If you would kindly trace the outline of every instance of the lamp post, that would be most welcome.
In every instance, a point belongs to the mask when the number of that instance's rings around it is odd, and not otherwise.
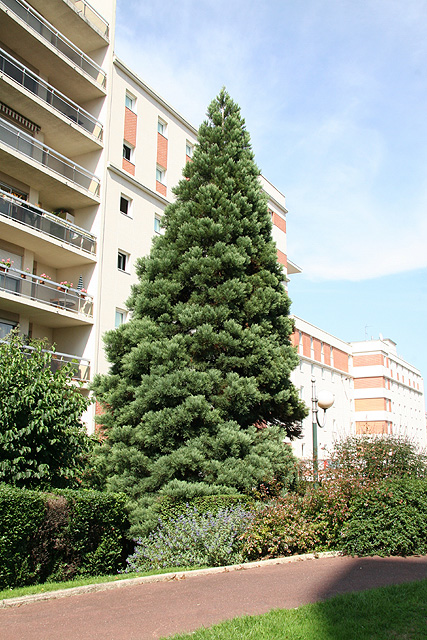
[[[334,395],[329,391],[321,391],[317,397],[316,388],[316,380],[313,376],[311,380],[312,384],[312,429],[313,451],[313,469],[314,481],[318,483],[318,452],[317,431],[317,427],[324,428],[326,424],[326,410],[332,406],[334,402]],[[319,407],[324,410],[322,424],[319,420],[318,411],[319,413]]]

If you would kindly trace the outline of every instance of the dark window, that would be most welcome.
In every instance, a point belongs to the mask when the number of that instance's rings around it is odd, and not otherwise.
[[[131,154],[132,150],[131,147],[124,143],[123,146],[123,158],[124,158],[129,161],[131,161]]]
[[[126,254],[119,251],[118,254],[118,269],[124,271],[126,270],[127,260],[127,256]]]
[[[123,214],[128,215],[129,213],[129,207],[130,203],[128,199],[122,196],[121,195],[120,202],[120,210]]]

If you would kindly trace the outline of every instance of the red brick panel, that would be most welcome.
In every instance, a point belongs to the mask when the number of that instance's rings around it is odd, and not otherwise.
[[[126,107],[125,110],[124,136],[124,140],[130,143],[134,148],[136,145],[137,117],[135,113]]]
[[[386,388],[386,382],[384,377],[367,377],[365,378],[354,379],[354,389],[379,388]]]
[[[334,367],[342,371],[348,372],[349,368],[348,361],[348,354],[338,349],[335,348],[333,349]]]
[[[156,191],[166,197],[167,193],[167,187],[163,184],[160,182],[156,180]]]
[[[383,411],[387,410],[386,402],[386,398],[366,398],[362,399],[355,399],[355,411]]]
[[[157,164],[163,168],[167,169],[168,139],[158,132],[157,137]]]
[[[122,158],[122,168],[129,173],[134,176],[135,174],[135,165],[126,159],[124,158]]]
[[[286,233],[286,220],[285,220],[280,216],[274,212],[272,214],[272,221],[274,226],[275,226],[282,231]]]
[[[361,421],[356,423],[356,435],[371,434],[384,434],[391,433],[391,424],[387,421]]]
[[[369,354],[365,355],[358,355],[354,356],[353,360],[353,364],[355,367],[360,366],[364,366],[383,365],[384,361],[384,358],[382,354]]]
[[[291,335],[291,341],[293,346],[298,347],[299,345],[299,331],[294,331]]]
[[[316,361],[321,362],[321,341],[315,338],[313,338],[313,342],[314,358]]]
[[[277,252],[278,262],[284,266],[287,267],[287,256],[283,252],[278,249],[277,248]]]
[[[302,333],[303,353],[304,356],[311,357],[311,343],[310,336],[304,333]]]
[[[327,365],[331,365],[330,353],[331,347],[330,349],[330,345],[324,343],[324,363]]]
[[[193,158],[187,155],[186,156],[186,162],[192,162],[193,160]]]

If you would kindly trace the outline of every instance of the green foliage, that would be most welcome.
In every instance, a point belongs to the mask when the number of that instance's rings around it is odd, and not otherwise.
[[[321,536],[318,530],[318,523],[313,519],[308,519],[305,510],[304,498],[296,494],[288,494],[283,497],[276,497],[257,509],[254,518],[242,536],[243,546],[243,553],[245,560],[256,560],[262,558],[270,558],[310,552],[317,549],[321,546]]]
[[[252,517],[242,506],[236,505],[217,510],[214,514],[210,511],[200,512],[196,507],[187,505],[185,509],[176,517],[169,520],[160,519],[157,529],[144,538],[135,539],[137,545],[134,552],[127,560],[128,566],[127,571],[141,571],[177,565],[189,566],[217,566],[228,565],[241,562],[243,558],[241,550],[242,546],[241,537]]]
[[[395,555],[407,556],[417,554],[423,555],[427,553],[427,481],[418,479],[401,479],[384,481],[378,485],[369,487],[355,496],[351,506],[351,514],[342,531],[342,547],[345,552],[354,555],[378,555],[382,556]]]
[[[251,510],[254,506],[254,501],[251,497],[242,495],[205,495],[187,499],[170,496],[165,496],[161,497],[156,501],[155,506],[158,517],[163,521],[174,519],[189,509],[189,507],[195,509],[200,515],[208,512],[215,514],[219,511],[237,506],[241,506],[246,510]]]
[[[34,537],[44,519],[45,513],[45,500],[41,493],[33,491],[25,491],[0,483],[0,588],[17,584],[24,584],[28,581],[31,570],[29,566],[29,555]]]
[[[87,401],[72,381],[71,367],[65,366],[51,372],[52,355],[44,351],[42,343],[33,343],[31,351],[24,350],[23,338],[13,331],[0,345],[0,481],[20,487],[34,488],[66,487],[76,485],[87,455],[90,441],[81,422],[81,416],[87,405]]]
[[[158,494],[185,496],[248,492],[256,485],[275,476],[285,485],[293,481],[294,459],[282,439],[299,435],[306,410],[289,378],[298,360],[290,341],[292,325],[282,269],[277,260],[270,217],[239,106],[223,90],[208,108],[208,120],[202,124],[192,162],[186,165],[183,178],[175,189],[177,200],[166,208],[164,219],[165,235],[157,237],[149,257],[140,260],[137,267],[138,279],[128,303],[133,319],[106,335],[106,351],[112,367],[109,375],[96,378],[94,392],[107,411],[101,418],[107,438],[97,452],[95,477],[104,476],[108,489],[127,492],[135,506],[134,521],[142,520],[145,506]]]
[[[49,580],[56,581],[68,580],[77,576],[100,575],[117,572],[123,565],[130,546],[126,538],[129,524],[126,513],[124,496],[90,491],[59,490],[56,494],[36,492],[0,485],[0,511],[2,515],[0,522],[0,587],[15,586],[42,583]]]

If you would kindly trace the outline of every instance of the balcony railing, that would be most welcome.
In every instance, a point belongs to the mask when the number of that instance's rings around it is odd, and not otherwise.
[[[82,187],[94,195],[99,195],[100,181],[96,176],[79,165],[23,132],[3,119],[0,119],[0,141],[15,150],[20,152],[35,161],[41,165],[50,169],[56,173]]]
[[[96,254],[96,237],[88,232],[75,225],[62,220],[53,214],[32,206],[19,198],[7,193],[0,189],[0,216],[6,217],[65,243],[94,255]]]
[[[106,83],[106,74],[100,67],[69,40],[57,30],[37,12],[26,3],[25,0],[1,0],[1,2],[20,18],[32,29],[39,34],[49,43],[70,60],[70,61],[78,66],[101,86],[105,89]]]
[[[43,349],[42,352],[50,354],[51,358],[50,365],[50,370],[54,373],[66,364],[70,364],[72,376],[74,380],[88,381],[90,378],[90,361],[79,356],[62,353],[45,349]],[[29,345],[25,345],[20,348],[30,357],[35,348]],[[1,343],[5,343],[7,340],[0,340]]]
[[[38,276],[10,267],[6,267],[0,264],[0,290],[7,292],[26,299],[38,301],[56,308],[62,309],[75,314],[82,314],[87,317],[93,317],[93,298],[86,293],[74,288],[69,287],[61,283],[55,282],[42,276]]]
[[[75,7],[78,13],[85,17],[101,34],[107,38],[109,37],[109,25],[107,21],[85,0],[71,0]]]
[[[0,48],[0,71],[19,84],[40,98],[46,103],[65,116],[82,127],[96,138],[102,141],[103,131],[103,126],[98,120],[48,83],[44,81],[22,64],[8,54],[7,52]]]

